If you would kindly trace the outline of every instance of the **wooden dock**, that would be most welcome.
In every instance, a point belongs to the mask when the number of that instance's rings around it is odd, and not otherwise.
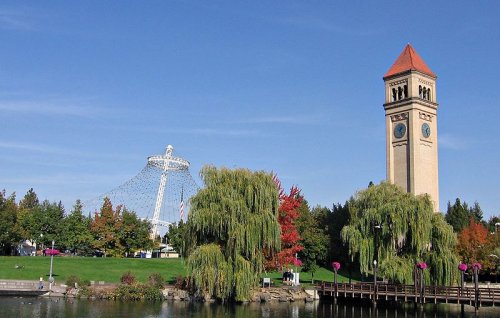
[[[436,304],[441,303],[466,304],[478,308],[481,306],[500,306],[500,288],[496,287],[490,288],[483,288],[448,286],[425,286],[418,288],[414,285],[408,285],[377,283],[339,283],[321,282],[315,285],[318,293],[322,298],[330,298],[335,299],[340,298],[349,299],[367,299],[375,303],[378,301],[391,301],[410,302],[422,304],[427,303],[432,303]]]

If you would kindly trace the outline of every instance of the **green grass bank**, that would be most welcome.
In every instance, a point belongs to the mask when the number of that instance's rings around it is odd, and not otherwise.
[[[124,272],[131,271],[139,281],[146,282],[149,275],[153,273],[159,273],[168,283],[174,283],[177,276],[186,276],[185,262],[181,258],[175,259],[131,259],[109,258],[75,257],[69,257],[55,256],[53,263],[53,275],[57,283],[65,283],[67,278],[72,275],[78,276],[81,280],[98,281],[104,281],[108,283],[119,283],[121,277]],[[50,268],[50,257],[24,257],[0,256],[0,279],[38,280],[41,275],[48,279]],[[333,281],[333,272],[324,268],[320,268],[314,275],[315,280]],[[281,285],[282,272],[270,272],[262,274],[262,277],[270,277],[275,285]],[[303,284],[307,285],[311,283],[311,274],[306,272],[300,272],[300,279]],[[339,282],[347,282],[348,278],[340,274],[337,278]]]

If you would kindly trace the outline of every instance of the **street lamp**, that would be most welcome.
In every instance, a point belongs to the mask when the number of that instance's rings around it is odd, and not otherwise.
[[[380,224],[376,224],[375,226],[374,224],[374,262],[373,260],[374,268],[374,277],[375,287],[376,285],[377,268],[378,256],[378,235],[379,229],[380,231],[382,227]]]
[[[55,244],[54,240],[52,240],[52,244],[51,259],[50,265],[49,282],[49,291],[52,291],[52,285],[54,281],[54,279],[52,275],[53,271],[53,266],[54,248],[54,244]]]
[[[379,224],[375,225],[374,226],[374,261],[378,261],[378,233],[380,229],[381,231],[382,226]]]

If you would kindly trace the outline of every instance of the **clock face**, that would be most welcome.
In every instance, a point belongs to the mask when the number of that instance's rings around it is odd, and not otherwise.
[[[401,123],[399,123],[395,126],[394,131],[394,136],[397,138],[401,138],[405,135],[406,131],[406,127],[405,124]]]
[[[425,123],[423,124],[422,125],[422,133],[425,138],[428,138],[430,136],[431,132],[430,126],[426,123]]]

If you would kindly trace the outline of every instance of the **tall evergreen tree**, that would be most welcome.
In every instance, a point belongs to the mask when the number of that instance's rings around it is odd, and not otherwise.
[[[249,299],[250,290],[258,285],[259,275],[264,269],[264,251],[274,252],[280,249],[280,228],[277,220],[278,206],[278,192],[271,175],[263,172],[254,172],[244,169],[231,170],[224,168],[218,169],[212,166],[205,166],[200,174],[205,185],[191,200],[191,206],[185,238],[188,273],[197,292],[206,297],[215,297],[222,300],[234,299],[240,301]]]
[[[22,200],[20,201],[19,206],[20,209],[26,209],[30,210],[38,206],[39,204],[39,200],[33,188],[30,188]]]
[[[483,222],[483,212],[478,202],[474,202],[473,206],[471,207],[465,202],[461,202],[460,198],[456,198],[455,202],[452,206],[448,201],[447,210],[445,217],[446,221],[451,225],[456,233],[460,232],[463,229],[469,225],[469,221],[471,217],[473,218],[476,223],[482,222],[484,226],[486,222]]]
[[[344,226],[348,225],[350,220],[349,206],[349,202],[347,202],[343,205],[339,203],[333,205],[332,211],[329,215],[328,223],[330,238],[330,242],[331,246],[330,251],[330,260],[338,261],[346,265],[345,267],[350,273],[353,266],[353,262],[348,255],[349,255],[348,247],[343,241],[341,237],[341,232]],[[372,188],[373,183],[368,186]]]

